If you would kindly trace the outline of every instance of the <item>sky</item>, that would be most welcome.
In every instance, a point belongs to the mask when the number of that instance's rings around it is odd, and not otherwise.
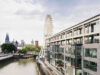
[[[52,16],[53,24],[54,28],[53,32],[54,34],[59,32],[78,23],[98,14],[100,14],[100,0],[0,0],[0,43],[3,43],[5,40],[6,33],[8,33],[10,38],[10,41],[14,40],[12,39],[16,40],[20,42],[20,40],[25,40],[26,43],[31,43],[32,38],[34,41],[37,40],[39,41],[40,45],[43,45],[44,39],[44,27],[46,15],[49,14]]]

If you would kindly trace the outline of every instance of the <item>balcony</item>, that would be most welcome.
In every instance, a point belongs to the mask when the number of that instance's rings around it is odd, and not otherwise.
[[[100,43],[100,39],[94,39],[92,40],[91,38],[90,40],[86,40],[85,43],[86,44],[98,43]]]
[[[56,64],[58,67],[64,67],[64,63],[62,61],[58,60],[57,59]]]

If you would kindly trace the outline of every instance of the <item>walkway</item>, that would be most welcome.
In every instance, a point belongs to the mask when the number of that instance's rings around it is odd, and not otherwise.
[[[3,60],[13,57],[13,54],[0,54],[0,60]]]
[[[44,70],[45,71],[45,75],[64,75],[60,72],[54,67],[47,62],[43,63],[42,61],[38,61],[38,64],[39,62],[41,66],[39,68],[41,72],[42,69],[42,74]]]

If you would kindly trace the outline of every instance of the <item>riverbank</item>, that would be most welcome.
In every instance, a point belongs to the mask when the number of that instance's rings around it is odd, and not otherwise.
[[[32,58],[36,59],[36,55],[28,54],[23,55],[25,54],[1,54],[0,57],[0,61],[7,60],[12,58],[19,59],[27,59]]]

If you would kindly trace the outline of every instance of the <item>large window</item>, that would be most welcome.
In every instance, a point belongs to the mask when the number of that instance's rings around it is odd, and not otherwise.
[[[85,26],[85,33],[90,33],[91,30],[90,25],[91,24],[89,24]]]
[[[65,51],[66,53],[71,54],[71,49],[73,48],[67,47]]]
[[[94,71],[97,71],[97,63],[85,60],[84,61],[84,68]]]
[[[82,55],[81,50],[82,52],[82,47],[81,46],[77,46],[76,49],[76,54],[77,56],[81,56]]]
[[[76,38],[78,39],[74,39],[74,44],[82,44],[82,38]]]
[[[67,55],[65,59],[67,62],[71,62],[71,57],[67,57]]]
[[[97,48],[86,48],[84,52],[84,56],[87,57],[97,58]]]
[[[70,37],[72,36],[72,32],[68,32],[70,33],[66,33],[68,34],[65,36]]]
[[[95,21],[93,22],[92,22],[86,25],[85,28],[85,33],[98,32],[99,28],[98,24],[99,26],[99,21]]]
[[[95,43],[99,43],[100,41],[99,37],[100,39],[100,35],[98,34],[94,35],[93,35],[86,37],[85,38],[85,43],[88,44]]]
[[[74,31],[74,36],[82,34],[82,28],[80,28],[82,27],[78,28],[75,30]]]
[[[66,44],[69,45],[73,44],[72,43],[72,40],[66,40]]]
[[[91,74],[86,72],[85,71],[83,75],[93,75]]]

